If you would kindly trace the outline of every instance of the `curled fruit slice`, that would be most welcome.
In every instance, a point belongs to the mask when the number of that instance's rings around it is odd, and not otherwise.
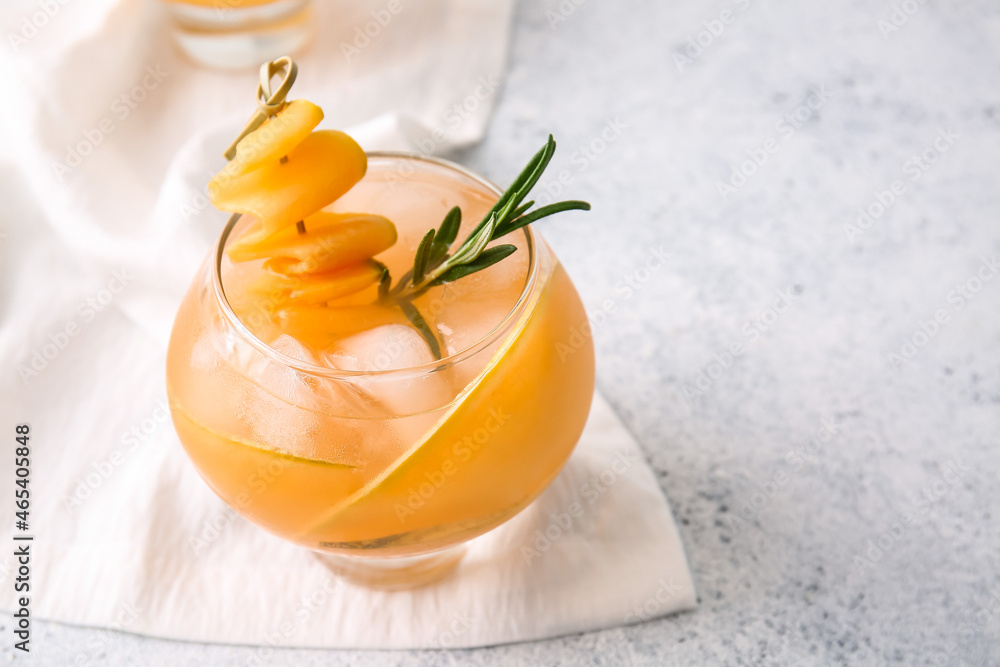
[[[282,307],[296,305],[319,305],[360,291],[377,283],[382,276],[383,266],[373,261],[369,260],[339,268],[329,272],[299,276],[288,276],[268,271],[250,288],[253,292],[268,299]]]
[[[278,311],[277,320],[282,330],[314,349],[323,350],[340,338],[386,324],[407,324],[407,320],[400,309],[377,305],[363,305],[361,306],[329,307],[317,306],[294,306]]]
[[[232,176],[225,171],[219,173],[208,183],[211,203],[221,210],[253,216],[259,220],[266,235],[290,226],[328,205],[345,193],[365,175],[368,160],[360,146],[349,136],[339,131],[323,130],[312,132],[287,154],[287,161],[272,160],[245,174]]]
[[[364,261],[386,250],[396,242],[397,234],[394,224],[383,216],[371,214],[318,212],[302,221],[306,231],[302,233],[295,227],[288,227],[263,238],[256,235],[244,235],[229,248],[228,253],[232,261],[245,261],[255,259],[268,259],[267,266],[272,270],[289,276],[310,272],[325,272]]]
[[[289,102],[283,109],[241,140],[237,145],[235,158],[228,163],[223,172],[230,177],[236,177],[250,172],[269,162],[276,162],[288,154],[308,136],[324,117],[322,109],[309,101],[300,99]]]
[[[372,261],[367,261],[362,263],[349,266],[326,273],[314,274],[302,277],[297,286],[290,292],[289,297],[292,302],[310,305],[328,302],[360,291],[377,283],[382,275],[383,267]]]

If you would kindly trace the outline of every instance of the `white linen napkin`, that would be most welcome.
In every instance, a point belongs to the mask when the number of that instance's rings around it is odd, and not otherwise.
[[[8,212],[0,229],[0,359],[8,371],[0,377],[0,426],[13,442],[14,424],[31,424],[32,613],[38,617],[179,639],[274,646],[413,648],[486,645],[610,627],[694,607],[695,596],[683,550],[667,503],[634,441],[598,395],[582,441],[562,474],[536,503],[505,525],[473,542],[456,572],[435,585],[403,593],[372,592],[336,580],[314,556],[243,521],[214,496],[186,460],[166,413],[164,391],[164,349],[177,304],[227,217],[208,206],[203,185],[223,162],[218,153],[239,130],[252,108],[256,74],[219,74],[187,65],[168,42],[162,7],[136,0],[53,3],[14,0],[0,9],[0,34],[9,36],[0,61],[18,103],[0,105],[0,195]],[[347,127],[365,148],[442,152],[481,138],[502,79],[512,1],[441,0],[409,4],[366,46],[348,60],[340,46],[381,2],[317,3],[321,39],[298,58],[301,73],[291,96],[310,98],[327,111],[323,127]],[[0,558],[0,608],[15,608],[13,558]],[[0,539],[9,539],[15,519],[13,503],[0,503]],[[0,480],[14,480],[13,457],[0,457]]]

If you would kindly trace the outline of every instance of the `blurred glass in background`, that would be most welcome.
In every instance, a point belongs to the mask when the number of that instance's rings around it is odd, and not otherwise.
[[[300,51],[312,37],[312,0],[164,0],[172,17],[174,37],[181,50],[197,63],[210,67],[228,69],[255,67],[263,62]]]

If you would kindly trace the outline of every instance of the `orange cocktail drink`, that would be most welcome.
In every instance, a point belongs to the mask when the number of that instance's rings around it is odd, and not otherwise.
[[[210,487],[245,517],[284,538],[321,551],[366,556],[412,556],[459,544],[507,520],[534,500],[564,465],[581,432],[590,407],[594,378],[593,352],[584,331],[587,315],[568,277],[544,241],[528,226],[504,239],[519,249],[509,258],[467,278],[428,290],[415,301],[440,340],[442,358],[436,361],[418,332],[398,313],[367,312],[376,298],[376,285],[333,301],[345,321],[312,321],[300,312],[294,322],[273,296],[254,289],[264,271],[259,263],[232,263],[224,251],[250,227],[236,223],[228,231],[179,311],[168,359],[168,389],[176,427],[187,452]],[[401,275],[425,233],[455,205],[463,211],[462,234],[487,212],[499,194],[493,186],[453,165],[410,156],[371,155],[366,176],[330,208],[333,213],[361,210],[393,220],[400,238],[376,258]]]
[[[208,183],[211,203],[233,215],[178,311],[167,356],[167,389],[176,430],[195,467],[213,490],[243,516],[281,537],[324,554],[331,566],[365,583],[402,587],[433,579],[456,561],[456,546],[504,522],[532,502],[564,466],[587,420],[594,384],[594,360],[585,310],[568,276],[530,224],[561,211],[590,209],[586,202],[564,201],[537,207],[529,197],[557,148],[551,136],[504,192],[453,163],[406,154],[367,153],[345,132],[318,128],[323,110],[306,100],[285,100],[298,68],[286,57],[262,66],[257,111],[224,154],[228,164]],[[285,74],[276,89],[270,79]]]

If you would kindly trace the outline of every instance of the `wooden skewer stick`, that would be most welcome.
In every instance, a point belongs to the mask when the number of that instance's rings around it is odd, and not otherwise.
[[[297,65],[288,55],[261,65],[260,74],[260,80],[257,90],[257,101],[258,109],[250,119],[240,134],[230,145],[223,154],[227,160],[232,160],[236,154],[236,146],[242,139],[262,125],[269,117],[273,116],[283,109],[286,103],[285,99],[297,76]],[[271,79],[281,72],[282,78],[277,90],[271,91]]]

